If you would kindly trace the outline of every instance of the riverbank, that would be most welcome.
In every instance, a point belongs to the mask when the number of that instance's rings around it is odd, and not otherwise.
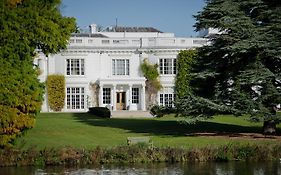
[[[167,162],[171,163],[182,162],[188,162],[221,161],[254,161],[278,160],[281,156],[281,145],[279,144],[262,145],[252,144],[231,144],[219,146],[208,146],[199,148],[193,147],[195,148],[158,148],[143,144],[138,144],[131,146],[120,146],[112,148],[108,148],[96,147],[95,149],[89,150],[73,148],[47,148],[40,150],[32,148],[25,150],[20,150],[15,148],[11,148],[0,150],[0,166],[45,166],[54,165],[75,166],[92,165],[118,163],[148,163]]]
[[[188,125],[180,124],[175,117],[171,116],[160,118],[116,118],[106,119],[100,118],[84,113],[47,113],[38,115],[35,128],[27,131],[23,137],[16,139],[14,148],[7,148],[0,151],[0,166],[23,166],[74,165],[88,165],[118,163],[168,162],[217,161],[247,160],[256,161],[275,160],[281,158],[281,140],[280,135],[270,137],[266,137],[260,134],[262,127],[262,123],[252,123],[247,121],[247,117],[236,117],[228,115],[216,116],[211,120],[200,122],[194,125]],[[148,145],[144,144],[139,144],[128,146],[126,141],[130,137],[149,137],[153,143]],[[280,124],[276,129],[280,134]]]

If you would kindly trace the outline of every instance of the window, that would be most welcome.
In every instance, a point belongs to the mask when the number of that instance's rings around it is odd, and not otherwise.
[[[113,40],[113,44],[127,44],[128,42],[128,40]]]
[[[171,93],[164,93],[160,94],[160,105],[168,107],[172,107],[174,106],[173,102],[175,101],[175,94]]]
[[[207,40],[203,39],[205,40],[193,40],[193,44],[198,44],[202,45],[207,44]]]
[[[113,59],[112,61],[112,65],[113,75],[129,75],[129,59]]]
[[[139,45],[140,44],[140,40],[132,40],[132,44],[135,45]]]
[[[102,40],[102,44],[109,44],[109,40]]]
[[[103,88],[103,104],[111,104],[111,89],[109,88]]]
[[[176,59],[172,58],[163,58],[165,59],[161,59],[160,58],[159,63],[160,74],[165,75],[169,75],[176,74]]]
[[[84,88],[82,87],[68,87],[67,90],[67,109],[84,109],[85,107],[85,101],[84,96],[85,98]]]
[[[132,88],[132,103],[134,104],[138,104],[139,102],[139,88]]]
[[[82,43],[82,39],[76,39],[76,43]]]
[[[67,75],[84,75],[84,59],[68,59],[66,60],[67,62],[67,69],[66,71]]]

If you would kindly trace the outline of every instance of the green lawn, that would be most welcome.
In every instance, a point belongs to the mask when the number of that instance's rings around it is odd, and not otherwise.
[[[189,147],[193,146],[220,145],[234,142],[251,143],[276,143],[277,141],[273,139],[260,140],[252,140],[224,138],[215,136],[213,137],[197,136],[192,133],[199,132],[233,132],[237,133],[241,132],[254,133],[261,132],[262,123],[252,123],[247,121],[245,117],[221,116],[217,116],[212,120],[201,122],[195,125],[188,125],[180,124],[175,117],[170,116],[161,118],[133,118],[123,119],[119,118],[109,119],[105,119],[97,118],[85,113],[42,113],[37,118],[35,128],[28,130],[24,136],[16,140],[16,146],[22,148],[36,147],[40,149],[47,147],[63,147],[68,146],[89,149],[98,146],[107,147],[111,147],[119,145],[126,145],[126,141],[127,137],[144,136],[151,136],[154,145],[160,147],[166,146],[177,147]],[[278,128],[280,134],[280,124]]]

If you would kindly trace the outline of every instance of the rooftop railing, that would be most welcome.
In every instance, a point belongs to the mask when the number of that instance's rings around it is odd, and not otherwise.
[[[207,44],[207,40],[203,38],[98,38],[76,37],[72,37],[69,41],[69,47],[83,47],[104,48],[156,48],[167,47],[180,48],[199,47]]]

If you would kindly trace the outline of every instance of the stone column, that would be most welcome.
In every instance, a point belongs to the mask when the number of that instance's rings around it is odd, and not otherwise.
[[[99,95],[99,107],[102,107],[103,105],[103,84],[100,84]]]
[[[132,84],[129,84],[129,101],[128,99],[129,103],[129,110],[131,110],[132,109],[131,105],[132,107]]]
[[[116,111],[116,105],[117,101],[116,96],[116,84],[113,84],[113,111]]]
[[[146,111],[145,96],[145,84],[142,84],[142,88],[141,99],[141,106],[143,111]]]

